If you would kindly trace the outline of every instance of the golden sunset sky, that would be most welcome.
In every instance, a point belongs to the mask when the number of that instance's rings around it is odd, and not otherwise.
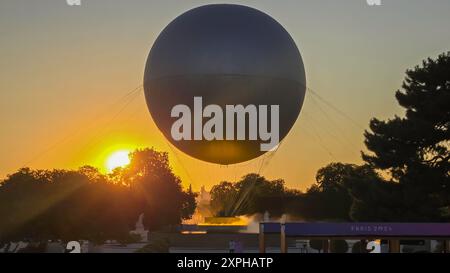
[[[112,1],[83,0],[80,7],[69,7],[64,0],[50,0],[36,1],[0,1],[0,153],[0,179],[24,166],[35,168],[75,168],[88,164],[106,171],[106,162],[109,155],[120,150],[131,150],[141,147],[152,147],[162,151],[168,151],[175,173],[181,177],[185,186],[191,184],[197,191],[203,184],[208,188],[222,180],[234,180],[249,172],[259,172],[269,178],[283,178],[289,187],[304,189],[314,183],[316,170],[333,161],[361,163],[360,151],[364,150],[363,132],[372,116],[384,119],[403,112],[394,99],[394,93],[401,85],[405,70],[419,64],[425,57],[434,57],[450,48],[450,0],[385,0],[382,7],[369,7],[364,0],[228,1],[254,7],[270,15],[283,25],[297,43],[305,64],[308,86],[352,119],[347,118],[316,97],[307,93],[301,114],[294,127],[277,152],[263,162],[261,158],[237,165],[221,166],[202,162],[170,148],[151,118],[142,91],[128,93],[142,84],[144,66],[150,49],[159,32],[175,17],[192,8],[217,1]]]

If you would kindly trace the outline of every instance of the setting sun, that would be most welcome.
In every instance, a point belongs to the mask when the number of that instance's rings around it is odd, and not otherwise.
[[[124,151],[118,151],[109,156],[107,160],[106,165],[108,172],[110,172],[116,168],[121,167],[123,167],[129,164],[130,162],[129,155],[129,151],[122,150]]]

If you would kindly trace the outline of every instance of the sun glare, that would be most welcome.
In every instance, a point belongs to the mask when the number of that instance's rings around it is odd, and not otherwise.
[[[123,151],[118,151],[110,155],[107,160],[106,165],[108,172],[112,172],[115,168],[122,167],[123,167],[129,164],[130,162],[129,155],[129,151],[127,151],[121,150]]]

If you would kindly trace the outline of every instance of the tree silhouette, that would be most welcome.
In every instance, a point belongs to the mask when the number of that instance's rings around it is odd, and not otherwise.
[[[0,186],[0,219],[0,240],[20,240],[24,239],[37,240],[60,239],[67,241],[71,240],[88,239],[96,242],[100,242],[108,238],[120,238],[127,235],[129,228],[135,220],[133,216],[136,212],[128,189],[108,182],[105,177],[93,168],[89,167],[84,167],[77,171],[57,170],[39,170],[35,171],[25,168],[9,176]]]
[[[257,174],[247,174],[239,181],[235,183],[224,181],[212,187],[211,192],[211,206],[216,211],[216,215],[223,216],[230,216],[250,214],[261,213],[268,211],[273,215],[280,215],[283,213],[284,201],[283,199],[289,195],[289,191],[285,188],[283,180],[269,180]]]
[[[100,243],[108,239],[115,239],[121,241],[126,241],[130,239],[129,231],[133,229],[139,214],[144,213],[144,223],[147,228],[156,229],[166,226],[180,223],[182,219],[190,218],[195,209],[195,194],[191,189],[186,192],[182,190],[180,179],[173,174],[169,164],[167,154],[150,149],[136,150],[131,156],[131,164],[126,168],[118,169],[108,178],[93,167],[85,166],[76,171],[66,170],[32,170],[28,168],[24,168],[9,176],[0,184],[0,241],[15,241],[27,239],[33,241],[45,241],[51,239],[60,239],[64,241],[85,239],[95,242]]]
[[[194,212],[195,208],[195,194],[191,191],[183,192],[180,178],[175,175],[170,166],[167,152],[160,152],[147,148],[134,151],[130,156],[130,164],[121,170],[115,173],[114,180],[119,181],[130,187],[138,200],[144,213],[144,226],[152,230],[167,226],[179,224],[182,219],[190,218]]]
[[[370,153],[363,153],[363,159],[374,168],[388,172],[391,176],[391,181],[399,184],[393,187],[396,194],[391,197],[402,202],[388,201],[396,204],[394,210],[398,211],[398,215],[392,214],[392,219],[402,219],[410,221],[441,221],[449,218],[450,190],[450,150],[450,106],[450,52],[439,55],[436,60],[429,58],[423,61],[422,66],[417,66],[411,70],[407,70],[402,89],[396,92],[397,101],[406,111],[405,116],[383,121],[372,119],[370,123],[370,131],[365,131],[365,143]]]

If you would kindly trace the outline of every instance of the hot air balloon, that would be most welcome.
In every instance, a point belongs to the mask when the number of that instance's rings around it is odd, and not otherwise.
[[[271,140],[264,138],[262,132],[277,131],[279,141],[286,137],[299,115],[305,95],[305,74],[303,62],[297,46],[287,31],[276,21],[268,15],[256,9],[240,5],[222,4],[215,4],[198,7],[188,11],[174,19],[158,36],[152,47],[147,60],[144,76],[144,88],[147,105],[154,122],[170,143],[186,154],[203,161],[228,165],[253,159],[265,153],[268,149],[261,149]],[[231,115],[226,111],[233,108],[242,110],[243,115]],[[184,110],[190,110],[189,116],[180,123],[180,116]],[[214,118],[216,126],[208,126],[208,121]],[[265,118],[269,121],[264,125],[261,118]],[[178,133],[174,137],[174,130]]]

